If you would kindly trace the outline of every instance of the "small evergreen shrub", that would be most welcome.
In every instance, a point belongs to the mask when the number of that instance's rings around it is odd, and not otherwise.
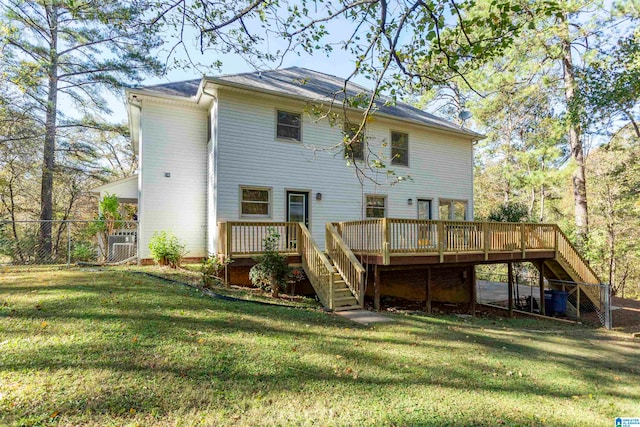
[[[224,258],[222,259],[215,255],[212,255],[202,261],[200,269],[201,274],[202,284],[205,287],[210,287],[214,285],[219,285],[222,281],[220,277],[220,274],[228,264],[234,261],[229,258]]]
[[[153,260],[160,265],[167,265],[173,268],[179,267],[182,259],[186,253],[185,245],[176,236],[169,232],[163,231],[153,233],[149,246]]]
[[[267,236],[263,239],[264,251],[263,255],[254,258],[257,264],[252,267],[249,274],[250,279],[253,284],[263,289],[272,291],[272,297],[278,297],[280,290],[285,289],[290,278],[292,270],[288,265],[286,257],[280,255],[277,251],[277,244],[280,236],[273,228],[269,228]]]

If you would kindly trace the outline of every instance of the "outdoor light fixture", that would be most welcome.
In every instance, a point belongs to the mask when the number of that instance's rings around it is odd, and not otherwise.
[[[322,193],[318,192],[317,194],[316,192],[316,200],[320,201],[321,199],[322,201]]]
[[[165,172],[164,175],[166,178],[170,178],[171,177],[171,173],[169,172]]]
[[[409,205],[412,205],[413,203],[413,201],[410,197],[407,201],[408,206]]]

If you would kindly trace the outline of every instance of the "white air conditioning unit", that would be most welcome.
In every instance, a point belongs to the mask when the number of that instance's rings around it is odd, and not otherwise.
[[[108,236],[108,255],[107,262],[117,262],[125,260],[136,255],[136,249],[135,234],[131,234],[127,235],[112,235]]]

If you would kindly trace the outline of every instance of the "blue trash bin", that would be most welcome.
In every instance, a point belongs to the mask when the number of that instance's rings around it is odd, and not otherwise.
[[[545,290],[544,293],[544,301],[545,315],[549,316],[553,316],[554,312],[553,303],[553,291],[551,290]]]
[[[569,293],[564,291],[554,290],[552,292],[553,310],[556,315],[565,315],[566,313],[567,302]]]

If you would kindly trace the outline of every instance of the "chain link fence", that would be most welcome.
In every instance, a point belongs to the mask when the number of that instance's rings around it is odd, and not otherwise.
[[[521,269],[514,274],[511,298],[514,311],[518,311],[562,318],[605,327],[610,330],[612,326],[610,286],[606,284],[591,284],[566,281],[544,279],[542,293],[539,284],[538,270]],[[509,309],[509,287],[507,274],[490,272],[483,272],[480,268],[477,274],[476,293],[478,302],[486,305]]]
[[[137,261],[137,247],[138,225],[137,221],[100,221],[50,220],[52,221],[0,221],[0,265],[29,265],[91,263],[108,264],[117,264]]]

